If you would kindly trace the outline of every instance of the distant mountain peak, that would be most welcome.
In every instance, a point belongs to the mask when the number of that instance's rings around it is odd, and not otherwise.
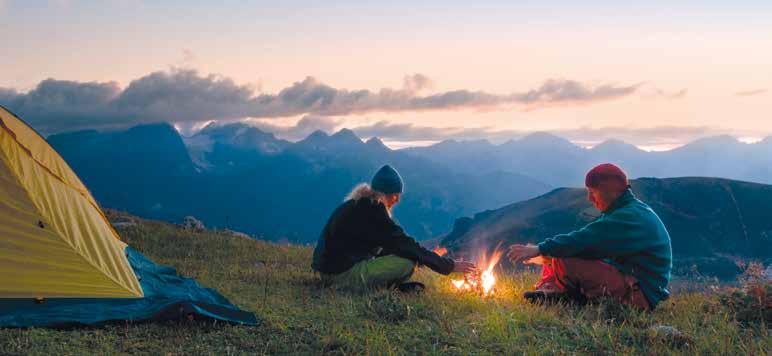
[[[264,131],[257,127],[243,122],[238,122],[234,123],[222,124],[211,123],[204,127],[198,134],[213,136],[226,136],[233,137],[248,134],[275,137],[272,133]]]
[[[376,137],[372,137],[366,141],[366,145],[377,148],[382,149],[390,150],[390,148],[384,144],[382,140],[380,138]]]
[[[730,135],[717,135],[698,139],[681,147],[679,150],[700,149],[700,150],[708,148],[724,150],[728,147],[742,145],[744,144],[736,138]]]
[[[597,152],[621,151],[644,152],[636,146],[628,143],[624,141],[617,139],[608,139],[595,146],[590,149]]]
[[[316,130],[312,132],[312,133],[302,140],[297,142],[297,145],[303,146],[308,145],[316,146],[324,144],[328,141],[330,136],[325,132],[321,130]]]
[[[160,135],[165,137],[170,136],[179,136],[179,135],[175,128],[170,124],[166,122],[160,122],[158,123],[153,123],[143,124],[129,128],[126,132],[127,134],[142,135]]]
[[[300,147],[328,150],[339,150],[343,147],[356,147],[364,144],[360,138],[351,130],[347,129],[343,129],[332,135],[330,135],[320,130],[315,131],[297,144]]]
[[[338,139],[336,140],[355,141],[359,142],[363,141],[351,130],[346,128],[343,128],[331,136],[333,138]]]
[[[613,146],[620,145],[626,145],[624,146],[631,145],[626,142],[622,140],[613,138],[602,141],[600,144],[599,144],[595,147],[603,145],[615,145]]]
[[[568,140],[548,132],[538,131],[540,132],[534,132],[524,136],[517,141],[527,141],[563,141],[568,142]]]
[[[321,130],[315,130],[308,136],[307,136],[305,140],[312,140],[325,139],[329,137],[329,135],[325,132]]]
[[[493,146],[491,142],[486,139],[459,140],[455,139],[447,139],[429,146],[439,148],[446,147],[450,147],[477,148]]]
[[[568,140],[559,136],[546,132],[535,132],[515,140],[510,140],[503,144],[503,146],[527,147],[540,149],[544,149],[548,148],[552,149],[556,148],[573,149],[579,147]]]
[[[722,135],[719,135],[702,138],[694,141],[693,143],[705,142],[712,143],[739,143],[740,141],[736,138],[730,135],[726,134]]]

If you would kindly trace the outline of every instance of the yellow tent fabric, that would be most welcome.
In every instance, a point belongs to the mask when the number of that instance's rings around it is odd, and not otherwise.
[[[138,298],[144,295],[125,254],[125,247],[82,182],[66,163],[44,139],[14,115],[0,106],[0,298],[42,298],[65,297],[92,298]]]

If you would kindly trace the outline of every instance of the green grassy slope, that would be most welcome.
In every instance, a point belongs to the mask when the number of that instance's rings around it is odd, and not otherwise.
[[[429,288],[423,295],[405,296],[383,291],[360,295],[320,288],[317,277],[309,270],[310,247],[282,246],[209,231],[198,233],[184,231],[168,224],[137,219],[138,225],[118,229],[124,240],[159,263],[172,265],[185,275],[198,279],[202,284],[217,289],[239,306],[255,312],[264,322],[259,328],[189,322],[152,324],[119,324],[102,328],[67,330],[29,329],[0,329],[0,354],[207,354],[218,355],[241,354],[651,354],[768,354],[772,346],[769,331],[765,325],[741,326],[715,298],[699,294],[677,295],[652,314],[644,314],[608,305],[593,306],[582,309],[563,306],[544,307],[524,304],[521,299],[522,291],[533,283],[536,276],[528,273],[501,277],[495,297],[483,299],[453,291],[446,277],[421,270],[416,278],[427,283]],[[661,337],[648,328],[660,324],[672,325],[687,336],[680,342]]]

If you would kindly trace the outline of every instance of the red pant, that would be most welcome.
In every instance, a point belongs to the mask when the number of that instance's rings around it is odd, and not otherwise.
[[[624,274],[611,265],[600,260],[593,260],[577,258],[546,258],[547,262],[543,265],[542,278],[536,286],[537,289],[554,290],[581,294],[588,299],[598,298],[604,296],[610,297],[622,303],[646,310],[650,309],[649,303],[639,288],[637,278]]]

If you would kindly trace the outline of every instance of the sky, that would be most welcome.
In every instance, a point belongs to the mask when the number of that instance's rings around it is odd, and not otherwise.
[[[501,142],[537,131],[550,131],[587,147],[614,137],[653,150],[675,147],[701,137],[729,134],[750,142],[772,134],[772,2],[766,1],[552,1],[206,1],[76,0],[36,1],[0,0],[0,69],[0,102],[44,133],[91,129],[114,129],[148,122],[169,121],[186,135],[210,122],[246,121],[289,139],[298,139],[318,128],[329,132],[350,127],[362,137],[378,136],[394,147],[429,144],[444,139],[485,139]]]

